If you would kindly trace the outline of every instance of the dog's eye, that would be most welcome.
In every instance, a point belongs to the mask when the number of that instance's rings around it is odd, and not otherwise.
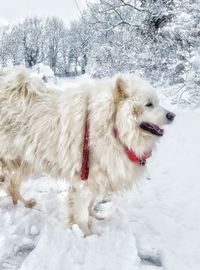
[[[153,103],[150,102],[145,105],[147,107],[153,107]]]

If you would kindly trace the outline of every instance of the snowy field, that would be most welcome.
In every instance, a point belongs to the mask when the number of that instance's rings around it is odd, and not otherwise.
[[[78,227],[74,226],[72,230],[65,228],[64,221],[66,211],[65,204],[67,192],[67,185],[63,180],[55,181],[45,176],[38,179],[27,181],[23,186],[22,192],[26,198],[34,197],[37,201],[37,206],[33,209],[26,209],[20,203],[16,206],[12,206],[11,199],[2,195],[0,203],[0,270],[121,270],[200,270],[200,172],[199,168],[200,152],[200,130],[199,126],[200,110],[189,110],[176,107],[169,106],[177,115],[174,123],[165,128],[165,133],[152,157],[148,162],[148,175],[137,184],[132,191],[122,197],[116,199],[112,202],[102,203],[97,206],[97,211],[106,211],[108,218],[103,221],[94,220],[92,229],[94,234],[88,237],[84,238]]]

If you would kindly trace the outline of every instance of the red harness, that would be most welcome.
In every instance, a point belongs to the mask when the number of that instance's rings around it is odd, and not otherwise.
[[[82,180],[85,181],[88,179],[89,173],[89,127],[88,116],[88,112],[87,114],[85,124],[84,138],[83,145],[82,160],[81,177]]]
[[[85,181],[88,179],[89,173],[89,130],[88,113],[87,115],[85,124],[84,139],[83,144],[82,161],[81,174],[81,178],[84,182]],[[145,153],[143,157],[142,158],[138,158],[134,152],[129,149],[128,148],[127,146],[123,145],[125,154],[126,154],[129,159],[130,160],[135,163],[137,163],[142,166],[144,166],[146,163],[146,159],[148,159],[151,155],[151,153]],[[118,139],[118,132],[116,128],[113,129],[113,134],[116,139]]]

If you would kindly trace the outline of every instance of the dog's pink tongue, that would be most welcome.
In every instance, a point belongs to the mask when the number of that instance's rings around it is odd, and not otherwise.
[[[162,129],[158,126],[152,123],[148,122],[142,122],[140,126],[140,127],[146,131],[147,131],[153,134],[153,135],[162,136],[164,133],[164,129]]]
[[[164,129],[162,129],[158,126],[154,124],[151,123],[150,125],[155,131],[161,135],[165,134],[164,133]]]

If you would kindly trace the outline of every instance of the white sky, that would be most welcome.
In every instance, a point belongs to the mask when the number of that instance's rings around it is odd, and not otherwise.
[[[83,8],[86,0],[32,0],[0,0],[0,23],[6,24],[9,23],[13,23],[17,21],[21,21],[25,17],[34,15],[43,16],[52,16],[50,15],[57,16],[63,18],[66,23],[69,23],[71,20],[76,18],[79,14],[76,4],[77,1],[78,5],[81,9]]]

